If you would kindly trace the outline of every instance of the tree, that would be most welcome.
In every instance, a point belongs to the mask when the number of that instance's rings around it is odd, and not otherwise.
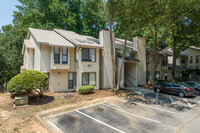
[[[119,90],[123,66],[124,65],[124,61],[126,50],[127,41],[129,37],[130,37],[133,30],[135,29],[140,17],[143,12],[144,7],[146,3],[145,2],[147,1],[143,0],[141,1],[135,0],[122,0],[121,4],[121,8],[119,9],[119,13],[117,17],[116,22],[117,23],[115,27],[116,27],[121,30],[119,31],[124,34],[125,41],[124,44],[124,48],[122,50],[122,63],[120,64],[119,75],[118,74],[117,88],[115,89]]]
[[[82,19],[81,19],[83,27],[82,32],[81,30],[81,34],[88,35],[98,38],[99,34],[99,32],[101,29],[105,29],[106,27],[106,19],[104,15],[103,11],[102,11],[100,6],[99,3],[93,0],[84,0],[82,3],[81,13]]]
[[[113,24],[115,21],[119,11],[121,5],[121,1],[123,0],[107,0],[106,3],[104,3],[100,0],[99,1],[99,2],[102,8],[102,10],[104,13],[105,17],[106,17],[109,28],[110,36],[111,53],[112,66],[113,80],[113,84],[112,88],[113,92],[115,90],[116,82],[116,70],[115,57],[114,48],[113,37],[112,32],[113,28]],[[105,8],[106,7],[108,8]]]
[[[198,27],[199,21],[199,20],[192,18],[190,14],[195,14],[195,15],[198,19],[199,10],[199,1],[193,0],[195,1],[191,1],[181,0],[175,1],[171,0],[170,3],[170,9],[171,13],[169,16],[170,23],[174,25],[173,26],[171,29],[172,35],[173,44],[172,42],[173,52],[173,57],[172,74],[172,78],[175,79],[176,77],[175,72],[176,74],[176,58],[180,51],[177,51],[178,45],[180,45],[183,49],[185,44],[186,45],[189,47],[191,44],[195,45],[195,43],[199,42],[198,36],[199,32],[196,28]]]

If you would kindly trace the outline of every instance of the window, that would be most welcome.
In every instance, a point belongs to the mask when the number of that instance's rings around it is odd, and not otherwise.
[[[96,49],[94,49],[82,48],[82,61],[90,61],[95,62],[96,60]]]
[[[193,68],[193,66],[190,66],[191,71]]]
[[[94,72],[90,72],[92,73],[83,73],[82,76],[82,84],[83,86],[90,85],[94,85],[95,87],[96,83],[96,73]]]
[[[55,47],[54,50],[54,62],[55,64],[59,64],[60,62],[60,47]]]
[[[167,56],[163,56],[163,66],[167,66],[168,62],[168,57]]]
[[[149,64],[150,62],[150,55],[148,53],[146,56],[146,63]]]
[[[185,57],[181,57],[181,64],[185,64]]]
[[[196,69],[199,70],[199,66],[196,66]]]
[[[157,64],[160,64],[160,56],[158,55],[156,56],[157,60]]]
[[[190,56],[190,64],[194,63],[193,62],[193,56]]]
[[[68,62],[68,49],[65,47],[63,47],[62,50],[62,62],[63,64],[67,64]]]
[[[74,88],[75,85],[76,87],[76,72],[69,72],[68,75],[68,82],[69,80],[68,85],[69,87],[67,88],[72,89]]]
[[[198,65],[199,61],[199,56],[196,56],[196,62]]]
[[[155,73],[155,79],[157,82],[160,78],[160,73],[161,72],[157,71]]]

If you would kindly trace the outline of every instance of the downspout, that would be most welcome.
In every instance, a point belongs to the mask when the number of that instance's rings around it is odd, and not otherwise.
[[[79,73],[78,71],[79,63],[78,65],[79,61],[78,62],[79,54],[79,50],[78,52],[79,49],[77,45],[76,47],[76,74],[77,72],[76,77],[77,80],[76,81],[77,86],[76,87],[76,91],[78,91],[78,87],[79,79],[78,81],[79,77]]]

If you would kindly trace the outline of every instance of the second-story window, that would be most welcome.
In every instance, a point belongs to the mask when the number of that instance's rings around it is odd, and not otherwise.
[[[193,56],[190,56],[190,64],[194,63],[193,62]]]
[[[62,50],[62,62],[63,64],[67,64],[68,62],[68,49],[65,47],[63,47]]]
[[[199,56],[196,56],[196,62],[198,65],[199,61]]]
[[[55,64],[59,64],[60,62],[60,47],[55,47],[54,52],[54,62]]]
[[[82,61],[90,61],[95,62],[96,60],[96,49],[94,49],[82,48]]]

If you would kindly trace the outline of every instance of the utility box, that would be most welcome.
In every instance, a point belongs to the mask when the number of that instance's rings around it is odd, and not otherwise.
[[[28,95],[23,95],[21,96],[16,96],[15,99],[15,106],[24,105],[28,105]]]

